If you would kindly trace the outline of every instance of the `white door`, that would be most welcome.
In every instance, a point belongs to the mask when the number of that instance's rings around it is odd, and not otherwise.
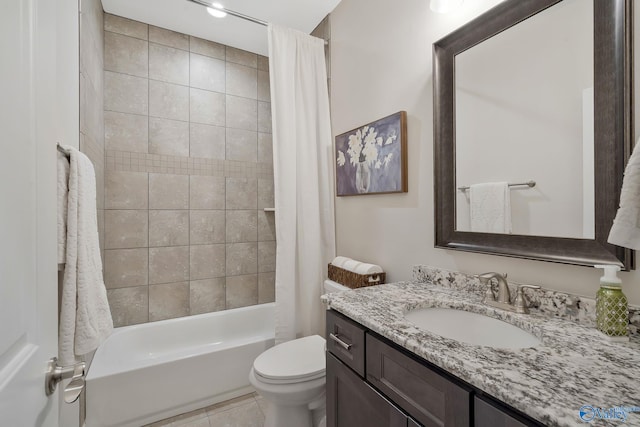
[[[44,388],[45,369],[48,359],[57,354],[56,179],[56,11],[55,2],[48,0],[0,0],[0,427],[58,426],[58,393],[46,398]]]

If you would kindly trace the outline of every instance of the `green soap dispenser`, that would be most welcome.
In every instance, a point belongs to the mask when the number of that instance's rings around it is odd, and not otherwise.
[[[608,339],[618,341],[628,341],[628,336],[629,315],[627,298],[623,293],[621,287],[621,281],[617,276],[617,272],[620,271],[620,267],[616,265],[596,265],[593,267],[604,269],[604,275],[600,279],[600,288],[596,295],[596,323],[597,329],[605,335]]]

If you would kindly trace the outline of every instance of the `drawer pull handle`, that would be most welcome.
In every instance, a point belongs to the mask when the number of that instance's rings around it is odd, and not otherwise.
[[[348,351],[349,351],[352,346],[352,344],[348,344],[343,341],[343,340],[339,338],[339,334],[336,334],[330,333],[330,338],[343,348]]]

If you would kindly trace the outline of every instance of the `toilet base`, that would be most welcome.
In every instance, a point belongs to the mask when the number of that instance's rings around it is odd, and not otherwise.
[[[268,404],[264,427],[280,427],[285,426],[308,427],[313,427],[311,413],[308,408],[301,406],[279,406],[269,403]]]
[[[285,426],[308,427],[326,427],[326,419],[324,407],[311,411],[307,408],[303,407],[279,406],[266,402],[267,406],[264,427],[280,427]]]

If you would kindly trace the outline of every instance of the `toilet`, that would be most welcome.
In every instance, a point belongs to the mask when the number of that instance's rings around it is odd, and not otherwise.
[[[267,412],[264,427],[323,427],[325,423],[325,375],[326,361],[325,356],[326,342],[320,335],[314,335],[289,341],[270,348],[256,358],[249,375],[251,384],[267,403]],[[350,289],[327,279],[324,283],[324,293],[344,291]]]

